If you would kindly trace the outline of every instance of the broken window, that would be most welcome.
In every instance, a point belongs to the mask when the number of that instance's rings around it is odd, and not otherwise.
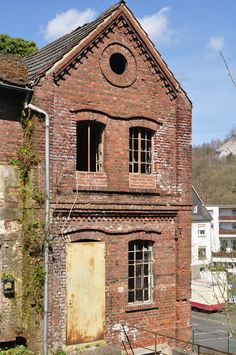
[[[103,170],[103,135],[104,125],[100,123],[93,121],[84,121],[80,122],[77,122],[77,171],[97,172]]]
[[[151,241],[137,240],[129,242],[128,271],[128,303],[143,302],[147,302],[152,300],[153,278],[153,252],[152,250],[153,246],[153,242]]]
[[[134,173],[138,173],[151,174],[152,170],[152,139],[153,131],[139,127],[130,128],[129,151],[129,172]]]

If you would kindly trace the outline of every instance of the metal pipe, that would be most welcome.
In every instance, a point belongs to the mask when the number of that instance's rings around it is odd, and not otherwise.
[[[49,117],[47,113],[38,107],[34,105],[30,103],[25,105],[33,111],[43,115],[45,118],[45,227],[44,232],[45,230],[44,249],[44,270],[45,274],[44,285],[44,307],[43,330],[43,342],[44,340],[43,353],[44,355],[48,355],[48,273],[49,267],[48,263],[49,245],[49,227],[50,221],[49,217],[50,201],[50,185],[49,162]]]

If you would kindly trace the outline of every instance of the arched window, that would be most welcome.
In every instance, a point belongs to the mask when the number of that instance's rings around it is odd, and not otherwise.
[[[144,128],[140,127],[130,127],[129,150],[129,172],[133,173],[137,173],[152,174],[152,140],[153,132],[149,129]]]
[[[77,170],[80,171],[94,172],[103,171],[103,135],[104,125],[100,123],[93,121],[81,121],[77,123]]]
[[[148,302],[152,300],[153,282],[153,242],[144,240],[137,240],[129,242],[128,270],[128,303],[144,302]]]

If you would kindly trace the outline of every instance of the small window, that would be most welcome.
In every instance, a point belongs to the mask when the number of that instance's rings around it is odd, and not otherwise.
[[[103,135],[104,125],[100,123],[92,121],[83,121],[77,123],[77,171],[97,172],[103,170],[103,146],[102,141]]]
[[[195,205],[193,207],[193,213],[196,214],[198,213],[198,207],[199,206]]]
[[[228,246],[228,242],[225,240],[221,240],[220,243],[220,251],[226,252],[225,251],[227,250]]]
[[[198,259],[201,260],[205,260],[206,258],[206,247],[199,247],[198,250]]]
[[[206,225],[204,224],[198,224],[198,236],[201,237],[206,236]]]
[[[152,139],[153,131],[139,127],[135,127],[130,129],[129,155],[129,172],[134,173],[138,173],[151,174],[152,170]]]
[[[153,242],[149,241],[136,240],[129,242],[129,254],[128,259],[129,263],[128,268],[128,303],[144,302],[148,302],[152,300],[153,280],[153,251],[152,253]]]

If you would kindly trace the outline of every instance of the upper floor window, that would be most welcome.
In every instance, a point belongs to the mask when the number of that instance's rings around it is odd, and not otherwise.
[[[129,252],[128,261],[129,265],[128,276],[128,302],[130,303],[150,301],[152,300],[153,278],[153,241],[136,240],[129,242]]]
[[[206,236],[206,225],[204,224],[199,224],[198,227],[198,235],[199,237],[204,236]]]
[[[104,125],[100,123],[93,121],[82,121],[77,123],[77,170],[81,171],[94,172],[103,171],[103,135]]]
[[[152,137],[153,133],[151,130],[139,127],[130,128],[129,147],[129,172],[134,173],[138,173],[151,174],[152,170]]]

